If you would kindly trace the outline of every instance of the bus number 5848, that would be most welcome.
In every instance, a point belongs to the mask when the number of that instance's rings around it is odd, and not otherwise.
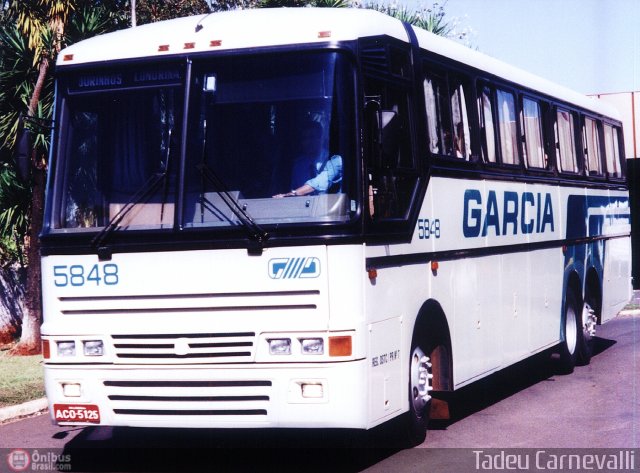
[[[440,219],[428,219],[419,218],[418,221],[418,235],[419,239],[440,238]]]

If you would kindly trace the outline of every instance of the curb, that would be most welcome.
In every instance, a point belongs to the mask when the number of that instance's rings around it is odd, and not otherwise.
[[[619,316],[636,316],[640,315],[640,309],[626,309],[621,311],[616,315]]]
[[[26,402],[22,404],[0,408],[0,424],[8,423],[22,418],[44,413],[48,408],[48,402],[46,397],[35,400]]]

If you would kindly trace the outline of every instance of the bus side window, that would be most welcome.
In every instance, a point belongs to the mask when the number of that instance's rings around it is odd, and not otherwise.
[[[604,125],[605,146],[606,158],[607,172],[610,177],[618,178],[622,177],[622,174],[620,164],[620,152],[618,136],[619,130],[618,128],[608,124]]]
[[[451,87],[451,104],[453,125],[454,147],[455,157],[469,160],[471,156],[470,137],[469,121],[468,116],[465,88],[463,83],[458,81],[452,82]]]
[[[480,122],[482,140],[482,144],[481,148],[483,161],[491,163],[496,163],[496,149],[495,140],[494,117],[492,97],[491,89],[487,86],[482,86],[479,91],[478,96],[478,107]]]
[[[442,130],[443,124],[446,128],[447,121],[443,119],[441,111],[441,102],[439,99],[443,85],[442,81],[434,77],[427,76],[423,82],[427,120],[427,131],[429,151],[433,154],[445,154],[443,137],[447,130]]]
[[[524,155],[527,166],[531,168],[546,169],[548,166],[548,160],[545,155],[542,128],[542,118],[540,105],[537,101],[527,98],[523,98],[521,114],[521,122],[523,146]]]
[[[450,76],[448,82],[443,75],[428,74],[423,82],[425,97],[425,103],[427,115],[427,126],[428,146],[431,153],[469,160],[471,155],[470,146],[470,134],[465,91],[462,82]]]
[[[497,96],[501,158],[501,163],[512,165],[518,164],[519,160],[517,149],[518,145],[516,124],[515,101],[513,94],[502,90],[497,90]]]
[[[587,174],[591,176],[601,176],[602,172],[599,131],[598,121],[587,117],[584,122],[583,129],[583,138],[585,146],[585,163]]]
[[[575,138],[575,132],[574,117],[572,113],[566,110],[558,109],[556,113],[555,131],[556,147],[556,151],[558,155],[558,163],[562,172],[576,173],[578,170],[576,155]]]

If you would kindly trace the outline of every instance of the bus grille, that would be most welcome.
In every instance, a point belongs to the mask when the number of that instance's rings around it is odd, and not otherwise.
[[[255,332],[235,332],[233,333],[159,334],[112,335],[113,344],[117,363],[182,363],[186,362],[195,363],[216,363],[245,362],[253,360],[255,343]]]
[[[156,381],[107,380],[103,382],[112,411],[117,415],[136,416],[223,416],[227,418],[235,416],[246,418],[264,418],[268,413],[267,409],[270,398],[272,383],[266,380],[248,380],[236,381],[232,380],[200,381],[187,380],[183,381],[172,380]]]

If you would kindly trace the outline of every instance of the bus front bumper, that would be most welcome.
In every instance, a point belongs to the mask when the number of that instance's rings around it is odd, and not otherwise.
[[[52,421],[60,425],[98,425],[144,427],[205,428],[304,428],[308,427],[331,428],[367,428],[366,360],[356,360],[347,362],[286,365],[247,365],[133,366],[101,366],[45,365],[45,381]]]

